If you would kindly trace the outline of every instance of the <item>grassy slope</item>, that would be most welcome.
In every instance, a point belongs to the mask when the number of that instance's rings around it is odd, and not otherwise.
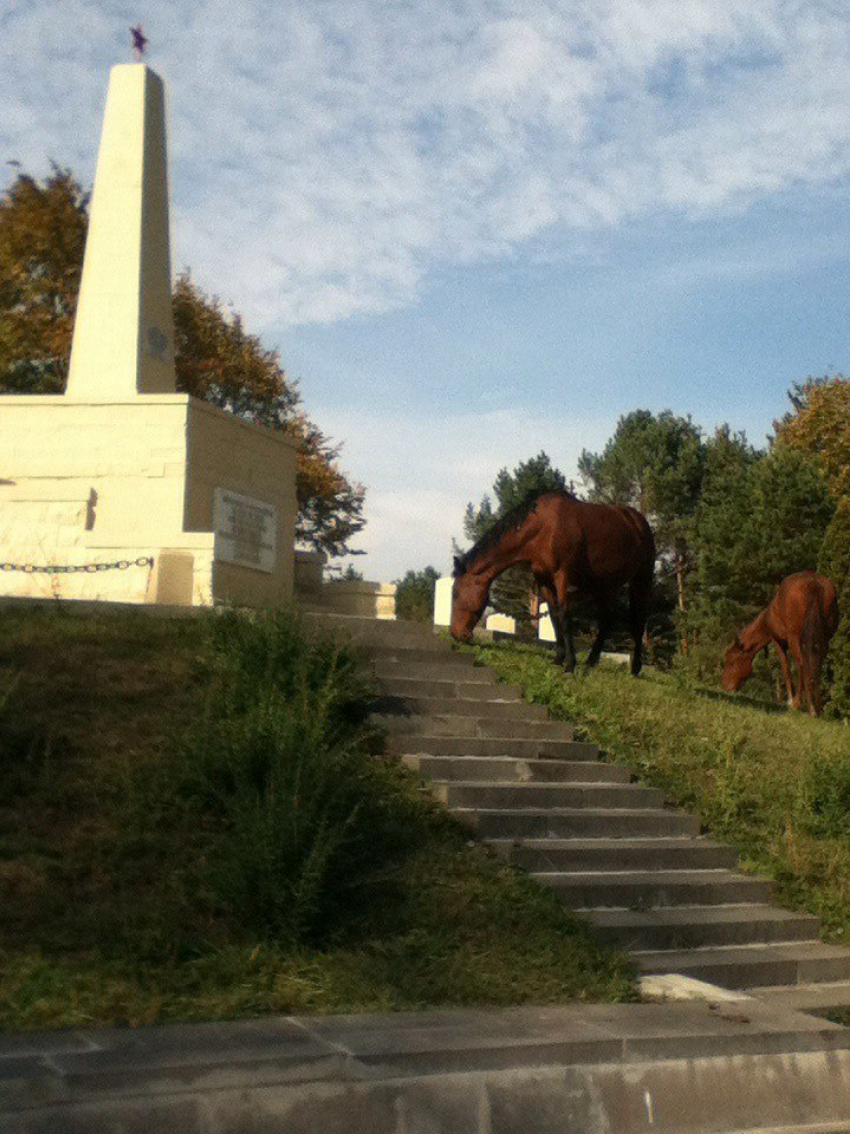
[[[617,760],[631,764],[645,781],[665,789],[679,804],[700,814],[712,834],[738,847],[744,867],[775,878],[779,899],[786,905],[820,915],[829,940],[850,943],[850,729],[846,724],[826,721],[750,703],[741,695],[734,698],[715,690],[691,686],[669,675],[646,670],[639,680],[630,679],[625,668],[608,665],[567,678],[539,648],[499,645],[477,649],[480,657],[495,668],[504,680],[522,684],[527,696],[579,725],[584,735]]]
[[[208,863],[226,830],[202,814],[181,813],[163,787],[184,731],[201,728],[210,685],[210,625],[206,620],[168,621],[129,615],[79,619],[56,612],[0,612],[0,1027],[19,1028],[223,1018],[271,1012],[335,1012],[459,1005],[627,998],[633,994],[630,973],[623,959],[601,950],[553,897],[467,842],[462,832],[425,802],[411,776],[403,788],[427,814],[418,843],[389,882],[385,904],[320,949],[279,943],[269,934],[248,931],[216,897]]]

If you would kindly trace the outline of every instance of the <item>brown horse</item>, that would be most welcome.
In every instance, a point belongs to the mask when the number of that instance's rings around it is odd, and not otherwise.
[[[727,692],[736,692],[751,675],[756,654],[773,643],[779,654],[790,708],[799,709],[805,694],[810,714],[817,715],[820,707],[819,681],[821,666],[839,619],[835,587],[828,579],[812,571],[804,571],[786,577],[780,584],[776,595],[766,609],[755,618],[735,639],[726,652],[722,683]],[[798,686],[795,694],[788,656],[789,651],[796,662],[798,673]]]
[[[569,604],[572,594],[584,594],[595,601],[599,618],[598,633],[586,662],[591,667],[598,662],[612,619],[613,598],[620,587],[629,585],[630,629],[634,642],[631,671],[636,676],[642,665],[642,644],[654,572],[655,546],[652,531],[644,517],[633,508],[583,502],[567,491],[553,491],[532,496],[493,525],[468,552],[455,558],[451,630],[454,639],[468,641],[487,604],[490,588],[495,578],[513,564],[527,563],[548,605],[556,636],[556,659],[570,673],[576,664]]]

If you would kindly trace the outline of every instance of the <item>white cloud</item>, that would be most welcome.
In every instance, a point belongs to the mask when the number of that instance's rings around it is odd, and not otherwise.
[[[298,10],[266,0],[192,0],[171,6],[154,0],[146,17],[152,63],[170,81],[176,264],[191,263],[200,282],[232,299],[254,324],[279,327],[386,310],[411,302],[430,270],[513,253],[530,239],[555,230],[567,256],[570,235],[669,209],[698,216],[735,208],[798,183],[824,183],[848,173],[850,152],[850,20],[835,4],[776,0],[466,0],[392,5],[373,0],[330,0]],[[92,175],[107,62],[128,58],[124,0],[13,0],[0,19],[0,153],[42,170],[47,156],[70,164],[86,179]]]

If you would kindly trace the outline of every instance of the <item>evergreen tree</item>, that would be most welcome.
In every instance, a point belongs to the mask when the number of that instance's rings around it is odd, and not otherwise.
[[[725,647],[733,636],[770,601],[780,581],[787,575],[816,566],[819,550],[834,510],[818,459],[783,446],[775,446],[767,455],[753,451],[743,435],[734,435],[725,425],[708,444],[702,496],[694,516],[692,535],[695,603],[688,613],[688,629],[695,646],[693,664],[702,678],[715,678]]]
[[[706,444],[706,461],[701,496],[695,511],[691,531],[694,565],[692,576],[695,601],[688,618],[692,628],[701,629],[712,623],[724,627],[723,633],[743,618],[744,613],[756,609],[761,598],[753,596],[753,550],[750,540],[749,516],[751,512],[753,491],[753,470],[760,457],[748,443],[744,434],[735,434],[724,424]]]
[[[686,603],[686,579],[690,563],[690,529],[692,517],[700,497],[705,461],[705,447],[699,427],[689,417],[681,418],[666,410],[657,415],[645,410],[636,410],[620,418],[613,436],[600,454],[582,451],[578,469],[589,490],[590,499],[633,506],[645,514],[652,524],[660,557],[668,564],[675,577],[678,608],[684,610]]]
[[[440,576],[436,569],[429,565],[420,571],[408,570],[402,579],[396,581],[395,608],[397,619],[432,623],[436,581]]]

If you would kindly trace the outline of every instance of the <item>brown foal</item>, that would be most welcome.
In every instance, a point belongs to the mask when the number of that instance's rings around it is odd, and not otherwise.
[[[812,571],[804,571],[786,577],[780,584],[776,595],[766,609],[755,618],[735,639],[726,652],[722,683],[728,692],[737,691],[751,675],[756,654],[773,643],[778,650],[790,708],[800,709],[804,693],[810,714],[817,715],[820,709],[820,671],[829,643],[837,628],[839,617],[835,588],[830,580]],[[789,651],[796,664],[798,672],[797,688],[795,692],[788,656]]]

